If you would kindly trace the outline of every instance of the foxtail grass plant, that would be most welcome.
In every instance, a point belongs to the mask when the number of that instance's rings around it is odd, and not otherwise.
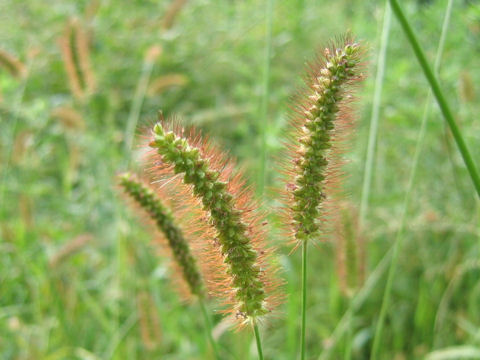
[[[175,121],[166,121],[162,118],[153,128],[148,144],[150,149],[147,156],[152,178],[160,187],[169,186],[177,191],[176,197],[186,204],[196,218],[191,219],[193,230],[205,240],[206,256],[201,256],[212,274],[208,274],[213,286],[208,289],[224,297],[225,312],[236,319],[238,327],[252,325],[259,358],[264,359],[258,323],[273,310],[279,301],[277,288],[279,283],[274,274],[276,269],[269,258],[271,251],[265,244],[266,234],[264,217],[254,200],[253,195],[233,161],[193,129],[186,130]],[[311,64],[306,81],[306,90],[297,95],[296,114],[291,121],[293,131],[289,134],[288,151],[286,170],[287,176],[285,191],[285,223],[289,228],[289,234],[296,247],[302,246],[302,286],[301,345],[300,358],[305,359],[307,279],[307,243],[318,240],[335,229],[333,217],[341,215],[337,206],[344,196],[342,181],[344,157],[353,126],[353,116],[349,105],[353,99],[354,84],[361,80],[363,47],[349,36],[345,36],[324,49],[318,60]],[[152,202],[158,206],[158,199],[152,200],[152,193],[137,183],[132,185],[130,175],[123,175],[122,184],[141,206],[147,209],[160,228],[165,225],[165,218],[155,219],[159,212],[165,214],[164,206],[159,209],[152,208]],[[189,280],[190,270],[183,274]],[[191,287],[191,291],[198,294],[198,290]]]
[[[153,127],[153,137],[150,145],[160,157],[155,172],[159,182],[168,182],[177,174],[181,176],[183,184],[188,186],[195,198],[201,201],[205,215],[205,220],[212,231],[210,236],[214,243],[211,255],[214,261],[212,268],[218,269],[217,282],[219,293],[226,295],[225,302],[230,306],[224,311],[232,314],[237,320],[240,327],[249,324],[253,327],[259,358],[263,360],[263,353],[258,326],[259,321],[273,310],[277,302],[276,291],[277,282],[273,276],[274,271],[266,258],[270,252],[264,245],[265,233],[262,225],[263,219],[253,200],[253,196],[246,186],[241,174],[236,172],[234,162],[193,131],[186,135],[184,129],[161,121]]]
[[[337,193],[341,174],[343,146],[348,139],[352,125],[352,119],[348,104],[352,97],[352,84],[361,79],[360,67],[363,51],[362,47],[351,38],[348,36],[326,47],[317,61],[311,64],[306,81],[307,88],[297,96],[296,115],[290,120],[294,132],[290,135],[285,196],[285,223],[289,225],[290,235],[296,246],[302,247],[301,339],[300,337],[301,360],[305,359],[307,278],[307,245],[328,231],[329,221],[326,217],[327,197]]]
[[[216,358],[219,358],[216,344],[212,336],[212,331],[210,319],[205,308],[204,302],[207,295],[203,277],[200,272],[200,269],[181,228],[177,225],[172,212],[164,203],[156,191],[131,173],[124,173],[119,176],[119,182],[125,193],[134,200],[137,205],[144,210],[155,223],[156,227],[163,233],[166,240],[176,262],[177,267],[189,289],[189,293],[197,297],[203,314],[205,319],[207,334]]]

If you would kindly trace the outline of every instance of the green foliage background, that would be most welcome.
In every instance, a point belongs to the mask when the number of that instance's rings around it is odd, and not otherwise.
[[[138,152],[125,150],[125,133],[132,106],[148,48],[159,44],[164,51],[154,62],[150,82],[168,74],[181,74],[187,82],[153,95],[147,92],[138,115],[139,126],[155,121],[159,108],[167,115],[175,114],[201,128],[239,160],[255,186],[261,153],[262,97],[267,96],[267,186],[275,185],[277,170],[274,160],[279,151],[289,111],[289,99],[301,83],[305,63],[326,41],[349,30],[369,46],[366,82],[359,92],[357,138],[350,155],[348,186],[352,204],[358,207],[361,192],[377,55],[384,5],[383,1],[346,1],[282,0],[273,3],[271,43],[266,42],[265,2],[252,0],[236,1],[191,0],[183,7],[170,30],[162,30],[162,20],[171,1],[98,1],[98,9],[91,17],[85,15],[96,1],[0,1],[0,48],[16,55],[28,68],[28,76],[19,80],[0,67],[0,359],[209,359],[210,355],[197,304],[185,304],[171,286],[169,262],[153,247],[149,233],[119,197],[113,176],[133,165]],[[479,204],[461,160],[436,106],[432,109],[407,221],[407,227],[382,344],[383,359],[479,359],[480,349],[480,271]],[[364,235],[367,242],[368,275],[387,253],[395,238],[428,86],[397,23],[393,20],[388,51],[373,182]],[[367,359],[383,294],[385,275],[375,282],[365,302],[349,321],[347,334],[338,338],[331,335],[350,303],[339,291],[333,244],[327,242],[311,248],[308,309],[307,358],[314,359],[331,345],[330,359],[343,359],[345,348],[351,346],[353,359]],[[480,41],[480,2],[459,0],[455,2],[440,73],[441,83],[476,160],[480,164],[480,131],[478,94]],[[299,334],[300,258],[282,238],[276,237],[287,297],[278,314],[261,326],[267,359],[295,359]],[[98,90],[83,102],[72,98],[57,41],[70,18],[79,18],[92,33],[91,60]],[[432,63],[438,41],[446,0],[401,2]],[[239,332],[223,332],[219,341],[225,359],[254,359],[256,355],[250,331]],[[78,251],[54,266],[48,265],[61,248],[83,234],[93,239]],[[72,107],[82,116],[83,124],[67,125],[51,114],[60,106]],[[143,316],[150,320],[155,344],[149,346],[142,337],[139,319]],[[271,45],[269,93],[262,90],[266,46]],[[450,346],[456,351],[452,357],[434,357]],[[154,306],[139,306],[145,295],[150,294]],[[267,190],[267,204],[276,205],[275,195]]]

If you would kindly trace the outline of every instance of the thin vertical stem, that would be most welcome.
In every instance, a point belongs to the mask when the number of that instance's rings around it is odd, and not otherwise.
[[[270,91],[270,68],[272,36],[273,0],[266,0],[266,41],[263,70],[262,90],[262,94],[260,112],[260,132],[261,142],[260,165],[258,183],[258,191],[259,195],[263,195],[265,184],[267,152],[267,122],[268,106]]]
[[[422,118],[421,127],[417,139],[416,147],[414,155],[412,167],[410,171],[406,193],[403,204],[400,222],[400,227],[397,232],[393,248],[392,258],[389,269],[379,316],[375,333],[370,360],[378,359],[380,348],[383,328],[387,310],[389,306],[393,282],[397,266],[400,249],[403,243],[403,234],[405,226],[407,212],[418,167],[419,159],[422,150],[426,132],[428,115],[432,92],[428,91],[427,98]],[[449,0],[447,6],[436,56],[434,70],[438,72],[443,51],[451,14],[453,0]]]
[[[400,23],[405,34],[414,52],[416,57],[437,101],[439,107],[445,120],[447,121],[455,141],[466,166],[478,196],[480,197],[480,178],[474,162],[460,130],[456,123],[447,101],[441,89],[436,76],[434,74],[427,61],[424,53],[419,43],[413,30],[396,0],[390,0],[391,7],[395,15]]]
[[[143,64],[142,71],[139,79],[137,84],[131,109],[130,110],[125,131],[125,149],[127,153],[131,150],[135,133],[136,128],[147,89],[150,78],[153,68],[154,62],[146,59]],[[130,155],[127,156],[130,158]]]
[[[255,322],[257,321],[253,321],[253,326],[256,342],[257,347],[258,355],[259,360],[263,360],[263,352],[262,347],[261,340],[257,323]]]
[[[301,331],[301,360],[305,359],[305,346],[306,324],[306,311],[307,289],[306,291],[307,285],[307,242],[303,240],[302,245],[302,296]]]
[[[209,343],[210,342],[214,355],[215,359],[220,359],[218,348],[212,334],[212,326],[211,321],[205,306],[203,299],[199,298],[198,302],[202,312],[204,318],[205,324],[205,328],[207,335]]]
[[[383,23],[380,45],[380,51],[378,57],[377,68],[374,93],[372,105],[372,113],[370,123],[364,174],[359,215],[359,222],[361,227],[363,227],[365,221],[368,205],[372,176],[373,163],[375,154],[375,147],[377,140],[378,126],[381,100],[381,96],[383,88],[384,77],[386,62],[386,55],[388,46],[391,23],[391,9],[387,1],[385,7]]]

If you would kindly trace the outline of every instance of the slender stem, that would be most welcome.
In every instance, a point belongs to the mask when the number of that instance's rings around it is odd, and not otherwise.
[[[307,293],[306,289],[307,279],[307,242],[303,240],[302,245],[302,312],[301,317],[302,315],[301,324],[301,360],[305,360],[305,345],[306,323],[306,307]]]
[[[427,100],[424,109],[420,130],[418,134],[416,146],[412,166],[410,172],[407,188],[403,204],[400,222],[400,226],[394,242],[392,258],[389,269],[379,316],[375,332],[370,360],[379,359],[379,355],[383,328],[387,310],[389,306],[392,288],[397,266],[399,253],[404,239],[403,234],[405,227],[407,213],[416,174],[418,167],[420,155],[422,150],[426,132],[428,115],[430,107],[431,91],[427,93]],[[446,11],[442,29],[442,33],[440,39],[435,61],[435,72],[438,71],[448,28],[453,0],[449,0]]]
[[[131,151],[135,133],[135,131],[138,121],[145,96],[152,72],[154,64],[154,62],[146,59],[143,64],[142,71],[139,79],[137,85],[135,92],[133,102],[129,114],[125,131],[125,149],[127,153]],[[130,159],[130,154],[127,154],[128,158]]]
[[[261,340],[258,327],[256,321],[253,321],[253,326],[256,342],[257,347],[258,355],[259,360],[263,360],[263,352],[262,347]]]
[[[260,129],[261,143],[260,164],[258,184],[258,191],[259,195],[263,195],[265,184],[266,165],[267,153],[267,122],[268,106],[270,90],[270,70],[272,35],[273,2],[275,0],[266,0],[266,40],[265,55],[263,69],[262,92],[260,111]]]
[[[353,331],[352,317],[350,313],[350,315],[348,321],[348,327],[345,341],[344,360],[351,360],[352,356],[352,351]]]
[[[212,326],[211,321],[205,306],[203,299],[199,298],[198,301],[204,318],[207,336],[212,348],[214,355],[215,359],[220,359],[218,348],[212,334]]]
[[[400,23],[407,38],[428,81],[442,113],[449,126],[455,141],[463,159],[478,195],[480,198],[480,178],[472,158],[461,132],[454,119],[453,115],[436,78],[426,59],[425,55],[408,21],[396,0],[390,0],[391,7],[398,20]]]
[[[391,9],[387,0],[385,8],[381,38],[378,59],[374,93],[372,105],[372,113],[370,123],[364,174],[359,215],[359,222],[361,227],[363,227],[365,221],[369,198],[372,176],[373,163],[375,154],[375,147],[377,140],[377,136],[381,99],[386,62],[386,55],[389,39],[391,20]]]

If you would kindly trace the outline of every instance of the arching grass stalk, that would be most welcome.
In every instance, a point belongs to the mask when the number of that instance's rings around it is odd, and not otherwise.
[[[395,15],[400,23],[405,34],[414,52],[416,57],[437,101],[439,107],[445,120],[447,121],[455,141],[466,166],[478,196],[480,197],[480,178],[477,169],[460,129],[456,123],[447,101],[440,87],[438,80],[427,61],[424,53],[419,43],[413,30],[396,0],[390,0],[391,7]]]
[[[159,195],[151,188],[132,174],[125,173],[119,176],[120,184],[124,190],[149,216],[155,223],[158,229],[163,233],[175,260],[189,289],[190,293],[198,298],[199,305],[205,320],[205,324],[208,338],[214,352],[216,358],[220,359],[218,352],[217,345],[212,336],[212,331],[211,322],[206,310],[204,303],[206,295],[206,291],[203,278],[197,265],[197,262],[182,231],[174,219],[172,212],[163,202]]]
[[[224,311],[233,314],[238,321],[238,326],[252,325],[255,333],[260,359],[263,355],[257,323],[262,317],[270,312],[275,304],[275,293],[276,281],[271,277],[272,270],[265,257],[269,252],[264,245],[265,234],[262,228],[262,220],[240,174],[235,172],[235,167],[230,159],[214,148],[208,142],[192,132],[185,138],[183,129],[177,128],[169,129],[166,122],[155,124],[153,131],[153,138],[149,145],[158,153],[160,166],[155,170],[159,181],[167,182],[176,174],[181,174],[183,184],[186,185],[195,198],[201,201],[204,212],[201,216],[211,231],[208,235],[209,242],[213,241],[213,247],[210,255],[213,260],[211,268],[217,271],[217,287],[230,307]]]
[[[392,253],[392,257],[388,271],[388,275],[379,316],[375,332],[371,355],[371,360],[379,359],[383,328],[387,310],[389,306],[392,288],[397,266],[399,253],[403,243],[403,236],[408,208],[419,162],[420,155],[422,150],[427,127],[427,123],[430,106],[432,92],[428,91],[427,97],[422,118],[420,130],[418,134],[416,146],[411,168],[406,192],[403,204],[400,223],[400,227],[396,235]],[[434,66],[435,75],[438,74],[451,15],[453,0],[448,1],[443,23],[442,30],[436,55]]]
[[[353,96],[345,91],[352,89],[347,86],[361,78],[358,70],[362,53],[361,47],[351,39],[347,37],[325,49],[320,60],[311,66],[307,83],[308,87],[305,92],[298,95],[297,114],[291,121],[294,132],[290,137],[287,171],[285,223],[290,226],[290,234],[297,246],[302,245],[302,305],[300,351],[300,359],[305,359],[307,280],[307,246],[310,241],[318,239],[320,235],[325,233],[331,224],[324,217],[327,206],[326,197],[339,195],[339,178],[341,174],[343,146],[350,133],[351,121],[349,110],[346,104]]]

